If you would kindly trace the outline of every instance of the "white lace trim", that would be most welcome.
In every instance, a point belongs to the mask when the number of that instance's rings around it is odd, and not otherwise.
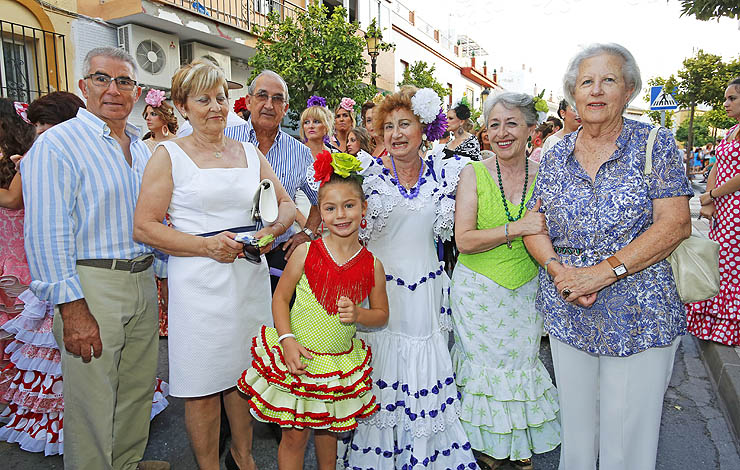
[[[373,233],[382,231],[385,222],[396,205],[400,203],[409,209],[417,211],[431,202],[436,205],[434,231],[435,237],[445,240],[450,239],[454,223],[455,195],[460,172],[470,159],[458,157],[442,160],[443,154],[430,154],[424,159],[427,169],[423,175],[426,181],[420,188],[418,196],[413,199],[404,198],[396,186],[389,181],[394,176],[389,172],[384,172],[384,166],[372,157],[362,155],[362,162],[364,180],[363,185],[368,201],[367,218],[367,226],[360,230],[360,238],[366,241],[372,238]]]

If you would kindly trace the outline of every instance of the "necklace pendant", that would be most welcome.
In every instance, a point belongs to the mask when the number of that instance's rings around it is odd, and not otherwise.
[[[218,151],[214,153],[215,158],[219,159],[223,157],[222,152],[218,152]]]

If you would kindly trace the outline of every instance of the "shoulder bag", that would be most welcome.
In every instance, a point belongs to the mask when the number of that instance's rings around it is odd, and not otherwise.
[[[682,302],[687,303],[705,300],[715,296],[719,293],[720,280],[719,267],[719,243],[704,237],[692,233],[690,237],[682,242],[667,258],[671,266],[679,296]],[[646,176],[652,174],[652,151],[659,127],[655,126],[650,132],[647,142],[644,172]]]

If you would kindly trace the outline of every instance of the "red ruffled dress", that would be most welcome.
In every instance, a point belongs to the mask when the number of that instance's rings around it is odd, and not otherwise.
[[[720,244],[719,260],[720,280],[720,290],[718,295],[705,301],[687,304],[688,322],[688,331],[697,337],[729,345],[740,345],[740,191],[715,199],[716,215],[708,237]],[[717,161],[716,187],[740,174],[740,142],[736,140],[722,140],[716,149]],[[727,134],[732,134],[739,125],[735,125]]]
[[[23,309],[23,302],[17,298],[22,292],[26,290],[31,280],[29,269],[24,250],[23,225],[24,213],[23,209],[14,210],[0,207],[0,259],[0,327],[6,322],[19,314]],[[2,364],[10,358],[4,351],[9,341],[8,335],[0,331],[0,369],[4,368]]]
[[[264,326],[252,342],[253,366],[244,372],[237,385],[242,392],[251,396],[249,403],[253,414],[259,421],[277,423],[284,427],[323,429],[335,432],[349,431],[357,427],[357,419],[371,416],[378,408],[372,389],[370,360],[372,352],[362,340],[355,338],[356,325],[339,322],[336,303],[341,296],[346,296],[358,304],[366,300],[374,285],[374,257],[365,247],[361,248],[356,255],[342,265],[337,265],[321,239],[310,243],[303,274],[296,287],[296,299],[290,314],[291,330],[297,341],[310,351],[313,359],[301,358],[307,365],[305,375],[295,376],[288,371],[275,329]]]

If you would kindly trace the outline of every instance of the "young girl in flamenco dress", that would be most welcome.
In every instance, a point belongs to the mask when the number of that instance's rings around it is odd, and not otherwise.
[[[252,414],[260,421],[276,423],[284,428],[278,451],[279,470],[302,470],[306,444],[311,430],[315,430],[315,444],[319,468],[323,470],[335,469],[337,433],[356,429],[357,419],[370,416],[379,408],[371,391],[371,351],[363,341],[355,338],[356,322],[369,327],[385,325],[388,318],[388,301],[385,289],[385,274],[382,264],[359,242],[358,235],[367,208],[360,178],[356,173],[360,168],[359,160],[349,154],[321,152],[314,165],[316,178],[321,184],[318,195],[320,213],[329,235],[298,247],[291,257],[275,291],[272,305],[275,328],[263,327],[259,335],[253,339],[252,352],[254,359],[251,368],[245,371],[238,383],[239,389],[249,396]],[[288,306],[294,293],[296,297],[292,309]]]

